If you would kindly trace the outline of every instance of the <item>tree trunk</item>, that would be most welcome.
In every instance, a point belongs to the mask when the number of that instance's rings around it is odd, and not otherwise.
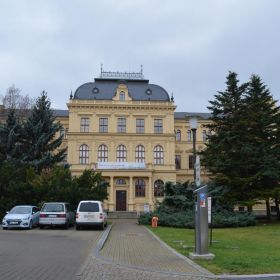
[[[277,219],[280,220],[280,214],[279,203],[279,199],[277,198],[275,198],[276,214],[277,212]]]
[[[266,207],[267,219],[270,220],[271,219],[271,215],[270,206],[269,199],[266,199]]]
[[[247,207],[247,211],[250,213],[252,213],[252,205],[248,205]]]

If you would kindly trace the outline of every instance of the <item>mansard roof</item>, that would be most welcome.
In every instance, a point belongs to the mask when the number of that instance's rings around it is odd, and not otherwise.
[[[111,100],[115,96],[116,90],[120,84],[125,84],[128,89],[128,93],[132,100],[139,101],[170,101],[169,95],[165,89],[160,86],[154,84],[150,84],[149,80],[141,79],[129,79],[107,78],[95,78],[95,81],[93,82],[86,83],[80,86],[75,92],[73,99],[88,100],[94,100],[92,99],[101,100]]]

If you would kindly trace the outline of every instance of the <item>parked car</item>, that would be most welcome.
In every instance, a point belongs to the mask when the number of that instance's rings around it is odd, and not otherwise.
[[[3,229],[16,228],[23,228],[32,229],[34,225],[35,226],[39,224],[39,215],[40,211],[38,207],[30,205],[19,205],[14,207],[3,217],[2,224]]]
[[[76,228],[78,231],[81,227],[90,226],[97,226],[103,230],[106,225],[107,227],[107,214],[104,212],[102,202],[100,201],[93,201],[90,200],[86,201],[80,201],[80,202],[77,209],[76,216]]]
[[[69,203],[61,202],[51,202],[47,203],[44,203],[44,204],[40,212],[40,217],[39,221],[40,229],[44,228],[46,226],[63,226],[66,230],[70,225],[74,225],[75,219],[75,215],[73,211],[71,211],[71,208]]]

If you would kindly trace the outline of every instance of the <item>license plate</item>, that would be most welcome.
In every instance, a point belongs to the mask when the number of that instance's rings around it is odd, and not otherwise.
[[[58,216],[56,215],[48,215],[48,217],[52,218],[56,218]]]
[[[84,215],[84,218],[94,218],[94,215]]]
[[[10,224],[18,224],[18,222],[12,221],[11,220]]]

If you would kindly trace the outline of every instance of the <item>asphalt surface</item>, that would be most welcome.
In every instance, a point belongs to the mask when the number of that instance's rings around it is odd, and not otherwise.
[[[102,231],[96,230],[85,230],[77,231],[72,227],[67,230],[59,229],[47,229],[41,230],[37,228],[30,230],[19,230],[15,229],[9,230],[4,230],[0,229],[0,279],[11,280],[28,280],[77,279],[77,275],[83,266],[102,233]]]

